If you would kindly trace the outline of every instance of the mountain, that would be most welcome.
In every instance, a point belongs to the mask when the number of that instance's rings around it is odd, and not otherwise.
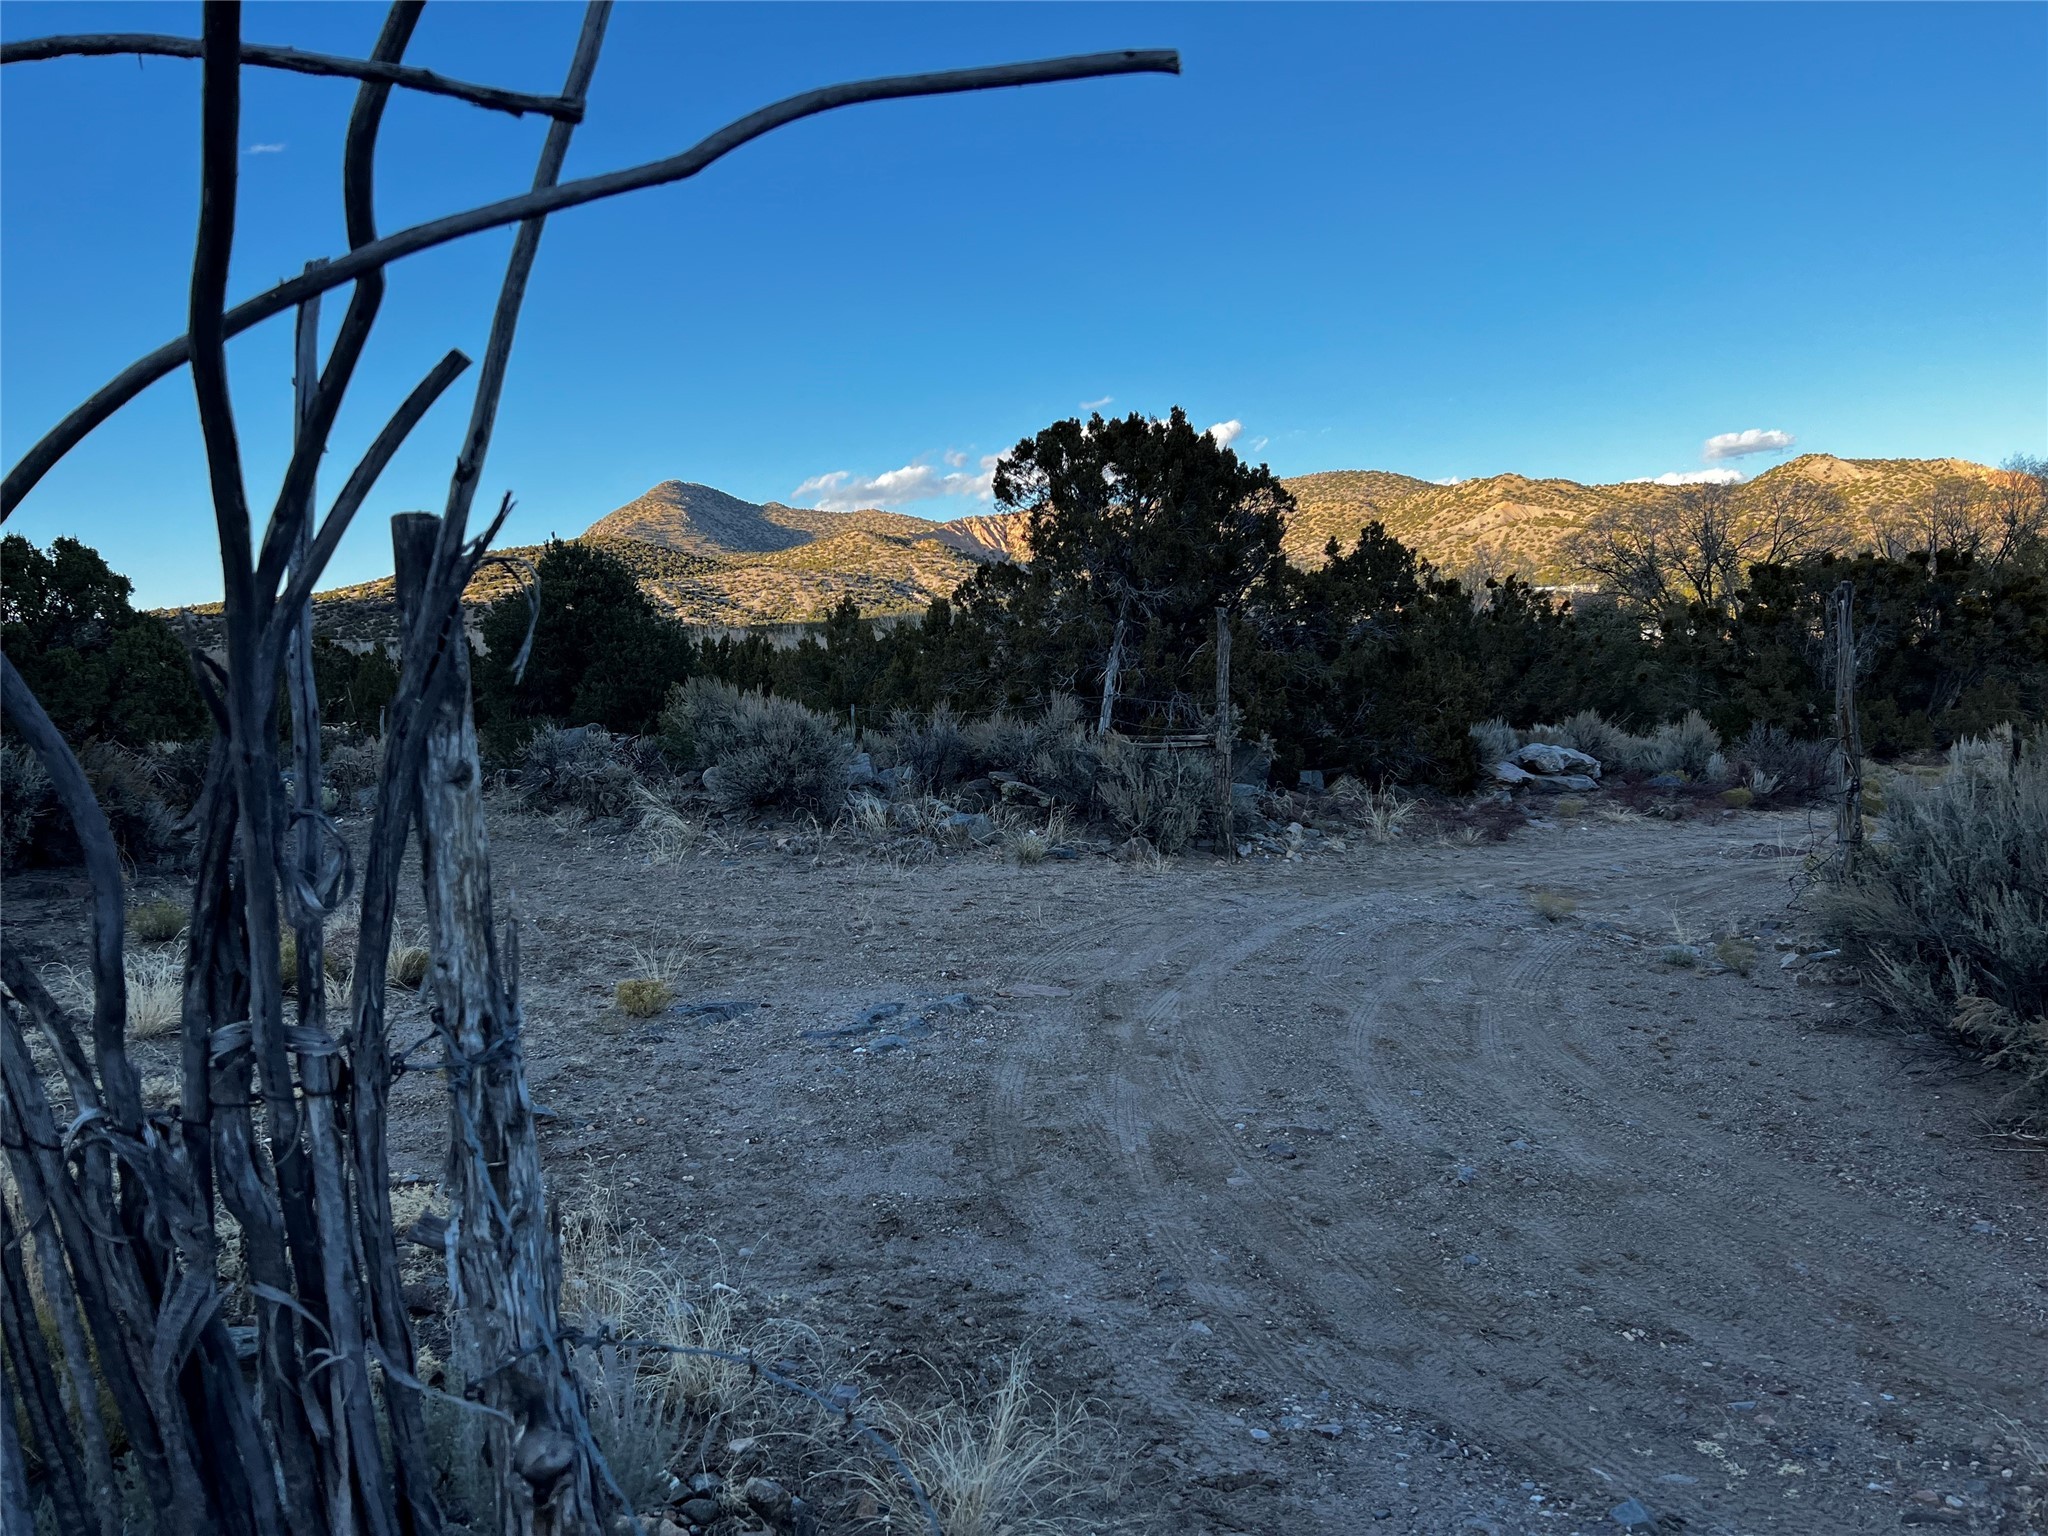
[[[1451,573],[1515,570],[1543,583],[1564,584],[1584,578],[1573,568],[1566,549],[1573,535],[1599,514],[1649,504],[1669,493],[1669,487],[1647,482],[1589,486],[1562,479],[1532,480],[1513,473],[1441,484],[1380,471],[1332,471],[1285,480],[1297,503],[1285,543],[1290,558],[1303,563],[1319,559],[1329,537],[1348,545],[1364,523],[1378,518],[1392,535]],[[1756,506],[1787,487],[1818,487],[1834,494],[1842,510],[1835,536],[1843,544],[1870,547],[1876,527],[1903,510],[1927,505],[1944,481],[1987,482],[1999,472],[1965,460],[1851,460],[1807,453],[1734,488],[1738,507]]]
[[[749,502],[704,485],[670,479],[596,521],[580,538],[626,560],[652,598],[675,617],[699,626],[762,625],[815,621],[848,596],[870,615],[909,615],[951,592],[983,563],[1022,557],[1023,514],[987,513],[941,522],[875,509],[846,512]],[[1646,482],[1597,485],[1508,474],[1441,484],[1385,471],[1341,469],[1283,481],[1297,502],[1283,543],[1289,558],[1303,565],[1319,561],[1331,537],[1348,546],[1366,522],[1380,520],[1393,535],[1453,575],[1519,572],[1548,585],[1578,581],[1567,551],[1573,535],[1602,513],[1653,503],[1670,489]],[[1808,453],[1735,488],[1737,505],[1756,506],[1784,490],[1817,487],[1832,493],[1841,508],[1835,538],[1844,545],[1870,548],[1876,528],[1902,511],[1928,506],[1946,484],[1987,482],[1999,472],[1964,460],[1853,460]],[[319,593],[322,630],[358,642],[393,633],[391,579]],[[516,586],[513,573],[495,565],[480,572],[467,594],[472,605],[487,602]],[[541,552],[534,547],[504,552],[530,561]],[[219,607],[184,610],[204,622]]]

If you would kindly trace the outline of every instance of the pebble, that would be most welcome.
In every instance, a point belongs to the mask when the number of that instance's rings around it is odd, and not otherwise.
[[[1252,1440],[1258,1443],[1268,1443],[1272,1437],[1269,1431],[1259,1428],[1252,1428],[1249,1433]]]
[[[1461,1262],[1464,1267],[1479,1267],[1483,1261],[1479,1255],[1468,1253],[1462,1257]]]
[[[1637,1499],[1629,1498],[1610,1509],[1609,1518],[1626,1530],[1653,1530],[1656,1524],[1655,1517],[1649,1509]]]
[[[716,1499],[705,1497],[691,1498],[682,1504],[680,1512],[685,1519],[696,1525],[705,1525],[717,1519],[722,1511]]]
[[[1292,1144],[1283,1140],[1276,1140],[1266,1145],[1265,1150],[1269,1155],[1279,1160],[1293,1160],[1297,1155],[1296,1150]]]
[[[1756,1400],[1741,1400],[1730,1402],[1726,1405],[1731,1412],[1748,1413],[1756,1411],[1759,1405]]]
[[[723,1479],[717,1474],[704,1471],[694,1474],[689,1480],[688,1487],[693,1494],[709,1496],[715,1496],[723,1487]]]
[[[1520,1152],[1525,1152],[1533,1150],[1532,1144],[1526,1140],[1519,1138],[1509,1143],[1509,1150]]]
[[[1314,1432],[1327,1438],[1338,1438],[1344,1433],[1345,1425],[1337,1420],[1316,1424],[1312,1426]]]
[[[1277,1422],[1280,1429],[1290,1431],[1297,1431],[1307,1427],[1307,1421],[1302,1417],[1295,1415],[1282,1416]]]
[[[1471,1185],[1476,1178],[1478,1170],[1474,1166],[1462,1164],[1457,1167],[1455,1175],[1457,1182],[1462,1185]]]
[[[1997,1228],[1994,1222],[1987,1220],[1976,1220],[1971,1223],[1971,1232],[1978,1234],[1992,1234],[1996,1232]]]
[[[1198,1320],[1189,1323],[1187,1330],[1191,1335],[1200,1336],[1210,1336],[1213,1332],[1212,1328],[1205,1323]]]

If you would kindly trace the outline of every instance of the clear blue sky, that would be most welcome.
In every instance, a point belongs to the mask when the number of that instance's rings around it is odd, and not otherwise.
[[[895,503],[935,518],[970,512],[980,460],[1087,402],[1243,424],[1237,447],[1282,473],[1379,466],[1433,479],[1512,471],[1596,481],[1701,470],[1709,437],[1760,428],[1839,455],[2000,457],[2048,449],[2048,9],[2040,5],[1601,6],[684,6],[620,5],[568,168],[572,176],[660,157],[760,103],[832,80],[1125,46],[1177,46],[1187,72],[851,109],[780,131],[690,182],[559,216],[549,225],[484,486],[519,496],[509,543],[571,533],[665,477],[704,481],[754,500],[862,496],[863,482],[957,493]],[[9,66],[0,100],[0,444],[10,462],[66,410],[141,352],[181,332],[197,194],[198,64],[133,57]],[[216,556],[189,378],[180,371],[95,434],[42,483],[7,526],[41,541],[66,532],[101,548],[151,605],[217,595]],[[337,175],[351,84],[250,70],[235,298],[344,248]],[[480,354],[509,236],[491,234],[402,264],[322,480],[331,494],[395,402],[449,345]],[[544,125],[402,92],[386,120],[378,203],[385,230],[525,188]],[[557,90],[581,9],[550,4],[429,6],[408,61],[527,90]],[[468,402],[465,379],[395,462],[333,570],[340,581],[388,571],[385,514],[440,504]],[[275,320],[231,347],[252,492],[267,507],[288,434],[289,320]],[[247,36],[326,51],[366,52],[382,13],[368,5],[251,5]],[[80,30],[198,31],[196,6],[12,4],[0,16],[6,37]],[[1726,461],[1747,473],[1779,460],[1763,453]]]

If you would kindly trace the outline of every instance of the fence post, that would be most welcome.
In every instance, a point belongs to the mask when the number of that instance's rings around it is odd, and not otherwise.
[[[1215,765],[1217,806],[1217,843],[1219,855],[1227,859],[1234,859],[1236,849],[1234,833],[1232,752],[1234,740],[1234,722],[1230,700],[1231,632],[1227,607],[1219,604],[1216,609],[1216,692]]]
[[[428,989],[445,1059],[451,1137],[446,1184],[452,1206],[449,1226],[451,1301],[466,1375],[499,1418],[491,1427],[495,1466],[503,1474],[502,1536],[581,1535],[597,1528],[599,1507],[585,1403],[561,1338],[558,1297],[560,1261],[546,1205],[535,1125],[523,1067],[515,930],[502,957],[494,923],[480,761],[472,718],[466,644],[457,627],[451,684],[427,730],[416,807],[433,964]],[[392,519],[399,605],[409,625],[431,564],[443,519],[419,512]]]
[[[1854,695],[1856,666],[1853,627],[1854,588],[1846,580],[1836,588],[1831,602],[1837,736],[1842,759],[1841,785],[1836,828],[1844,879],[1851,877],[1862,842],[1862,749]]]

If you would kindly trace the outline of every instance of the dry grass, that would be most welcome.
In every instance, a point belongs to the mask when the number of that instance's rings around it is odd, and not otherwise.
[[[1729,808],[1739,810],[1749,808],[1757,797],[1756,790],[1746,785],[1739,785],[1721,791],[1719,798],[1723,804]]]
[[[1576,899],[1550,889],[1542,889],[1530,894],[1529,904],[1532,910],[1546,921],[1552,923],[1562,923],[1576,911]]]
[[[187,924],[187,911],[180,903],[166,898],[140,904],[130,909],[127,920],[127,931],[131,938],[148,943],[166,943],[176,939],[184,932]]]
[[[1347,821],[1357,824],[1368,838],[1375,843],[1389,843],[1402,838],[1415,814],[1415,802],[1400,797],[1390,785],[1375,790],[1354,779],[1345,777],[1338,780],[1330,789],[1330,798]]]
[[[683,814],[665,799],[644,784],[636,783],[634,787],[634,806],[636,810],[635,842],[649,863],[659,868],[680,863],[704,843],[705,829],[702,823]]]
[[[132,1039],[152,1039],[175,1032],[181,1024],[184,956],[182,945],[166,945],[148,950],[130,951],[124,955],[127,1001],[127,1030]],[[89,969],[62,964],[49,967],[43,978],[58,1001],[70,1011],[90,1013],[94,1005],[94,990]]]
[[[676,983],[683,969],[683,958],[677,950],[650,951],[636,946],[633,952],[634,974],[617,982],[614,988],[614,1002],[619,1012],[631,1018],[650,1018],[662,1012],[678,996]]]
[[[419,990],[431,968],[431,953],[423,946],[394,947],[386,974],[393,985],[409,990]]]
[[[898,1416],[892,1427],[900,1450],[926,1490],[947,1536],[1047,1536],[1076,1527],[1065,1512],[1091,1485],[1098,1425],[1084,1406],[1059,1402],[1031,1384],[1028,1356],[1016,1352],[993,1390],[976,1399],[958,1395],[917,1417]],[[896,1494],[893,1485],[876,1470],[862,1479],[883,1503]]]

